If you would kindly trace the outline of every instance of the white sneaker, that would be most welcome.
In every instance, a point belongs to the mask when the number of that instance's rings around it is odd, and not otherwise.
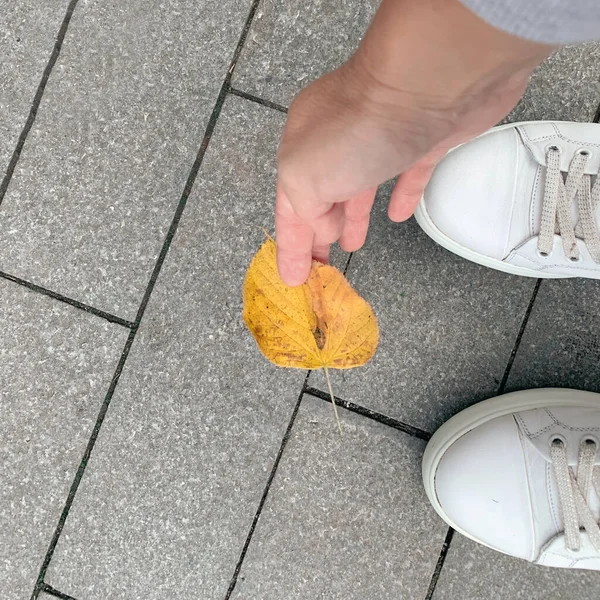
[[[596,210],[600,201],[600,184],[595,183],[600,167],[600,124],[541,121],[506,125],[495,128],[473,141],[453,149],[438,165],[415,214],[417,221],[429,236],[449,250],[474,262],[506,272],[526,276],[552,278],[577,277],[600,278],[600,211]]]
[[[538,389],[509,394],[481,402],[454,416],[435,433],[427,446],[423,461],[423,477],[427,495],[438,513],[449,525],[464,535],[495,550],[542,565],[558,567],[600,570],[600,394],[564,389]]]

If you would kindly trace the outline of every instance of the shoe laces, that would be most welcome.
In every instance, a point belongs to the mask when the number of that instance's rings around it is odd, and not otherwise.
[[[546,160],[547,170],[542,211],[541,227],[538,239],[538,252],[543,256],[549,256],[552,252],[555,233],[560,235],[566,256],[575,263],[581,259],[577,239],[583,240],[593,260],[600,264],[600,237],[595,218],[595,211],[600,201],[600,176],[592,188],[592,176],[584,172],[590,153],[584,150],[576,152],[571,163],[565,181],[561,171],[561,150],[556,146],[552,146],[547,149]],[[578,222],[574,225],[571,213],[571,207],[576,198],[579,216]]]
[[[590,493],[594,490],[600,499],[600,468],[595,466],[598,444],[593,439],[586,439],[582,441],[579,450],[576,475],[568,463],[566,445],[562,439],[557,437],[552,440],[550,448],[550,454],[558,488],[558,493],[563,514],[565,542],[568,549],[575,552],[579,551],[581,544],[581,528],[585,529],[594,548],[600,553],[600,525],[596,520],[588,504]]]

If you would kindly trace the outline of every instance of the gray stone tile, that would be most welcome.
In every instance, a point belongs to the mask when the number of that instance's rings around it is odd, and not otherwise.
[[[284,117],[278,113],[232,96],[226,102],[194,190],[151,299],[50,568],[47,579],[49,584],[80,599],[181,598],[220,599],[224,597],[305,376],[304,371],[277,369],[262,357],[242,320],[241,286],[248,264],[264,238],[261,226],[272,230],[272,205],[275,182],[275,148]]]
[[[373,359],[363,367],[347,371],[331,371],[334,392],[341,397],[431,432],[460,409],[496,393],[508,361],[534,286],[535,280],[519,278],[485,268],[466,261],[439,247],[422,232],[414,220],[401,224],[391,223],[386,214],[390,185],[380,188],[366,245],[353,256],[348,273],[349,281],[373,306],[380,328],[379,347]],[[310,376],[310,385],[326,390],[323,374],[316,372]]]
[[[543,280],[513,365],[507,386],[508,390],[542,387],[568,387],[600,392],[600,338],[598,326],[598,316],[600,312],[600,282],[586,279]]]
[[[433,430],[455,413],[469,405],[496,393],[534,286],[534,282],[491,271],[463,260],[439,248],[423,234],[414,221],[398,225],[389,222],[384,212],[389,194],[389,183],[380,192],[367,245],[354,256],[348,273],[350,279],[361,294],[372,301],[381,329],[380,347],[373,360],[363,368],[334,374],[334,391],[342,397],[428,430]],[[600,73],[600,61],[594,59],[600,48],[599,44],[562,49],[538,69],[523,100],[507,120],[565,119],[591,120],[600,96],[594,93]],[[322,374],[313,373],[310,384],[326,390]],[[594,347],[589,332],[577,348]],[[562,368],[545,364],[546,375],[552,370],[565,372],[569,362]],[[546,349],[550,349],[551,329],[544,331],[542,326],[539,333],[548,337]],[[596,372],[592,370],[586,378],[599,382]],[[524,358],[516,365],[517,373],[528,360]]]
[[[551,56],[534,72],[527,90],[519,104],[505,121],[509,122],[528,120],[546,120],[589,121],[593,119],[600,101],[600,42],[575,46],[563,47]]]
[[[3,335],[0,351],[1,410],[0,429],[0,528],[2,532],[0,548],[0,586],[3,600],[22,600],[30,597],[46,551],[95,421],[124,345],[128,333],[125,329],[0,278],[0,329]]]
[[[331,405],[305,395],[298,416],[245,559],[233,597],[237,600],[254,600],[323,598],[348,600],[409,598],[417,600],[425,597],[447,529],[434,515],[422,489],[420,463],[424,442],[383,425],[344,410],[340,410],[345,436],[343,440],[338,436]]]
[[[34,0],[19,0],[19,2],[2,1],[0,13],[0,97],[0,181],[2,180],[21,131],[25,123],[33,99],[44,69],[50,57],[59,28],[67,8],[68,0],[47,0],[41,3]]]
[[[242,90],[287,106],[295,94],[308,83],[343,63],[355,50],[379,4],[379,0],[369,0],[358,2],[354,0],[262,0],[233,79],[233,85]]]
[[[207,0],[199,3],[187,0],[154,0],[141,6],[138,0],[109,3],[93,0],[78,4],[59,60],[49,82],[40,111],[3,204],[0,225],[0,268],[9,272],[128,319],[133,319],[187,178],[249,8],[250,0]]]
[[[309,2],[276,0],[265,0],[261,4],[233,80],[235,87],[287,106],[298,91],[313,80],[343,63],[357,47],[379,3],[375,0],[358,3],[347,0],[313,0]],[[562,48],[541,65],[534,74],[524,98],[510,116],[509,121],[534,119],[591,120],[600,101],[600,43]]]
[[[596,572],[545,568],[499,553],[456,534],[453,540],[434,593],[432,600],[508,600],[561,600],[565,598],[575,598],[583,600],[595,600],[600,594],[600,577]]]

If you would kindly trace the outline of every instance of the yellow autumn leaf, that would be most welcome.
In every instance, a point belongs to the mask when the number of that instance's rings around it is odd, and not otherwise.
[[[365,364],[375,352],[378,342],[378,328],[376,318],[370,306],[351,286],[342,273],[332,266],[313,261],[308,281],[303,285],[292,288],[283,283],[279,276],[276,265],[276,243],[269,237],[254,257],[247,272],[243,292],[244,307],[243,314],[244,320],[266,358],[279,366],[306,369],[332,368],[347,369]]]

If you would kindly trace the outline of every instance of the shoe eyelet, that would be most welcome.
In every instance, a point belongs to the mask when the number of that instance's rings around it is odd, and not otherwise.
[[[585,148],[581,148],[576,151],[576,154],[579,154],[588,158],[590,158],[593,156],[592,155],[591,151]]]
[[[551,252],[549,253],[543,252],[538,249],[536,249],[536,253],[538,256],[539,257],[545,259],[549,258],[551,256]]]
[[[577,257],[571,257],[569,258],[570,262],[574,263],[578,263],[582,261],[581,255]]]
[[[554,144],[546,146],[545,152],[547,155],[550,151],[559,152],[559,153],[562,151],[560,147],[558,145]]]
[[[552,446],[562,446],[566,447],[567,446],[567,442],[565,438],[561,435],[559,434],[552,434],[549,439],[549,445]]]
[[[600,442],[597,437],[589,434],[586,434],[582,441],[583,443],[591,445],[595,445],[596,447],[600,447]]]

